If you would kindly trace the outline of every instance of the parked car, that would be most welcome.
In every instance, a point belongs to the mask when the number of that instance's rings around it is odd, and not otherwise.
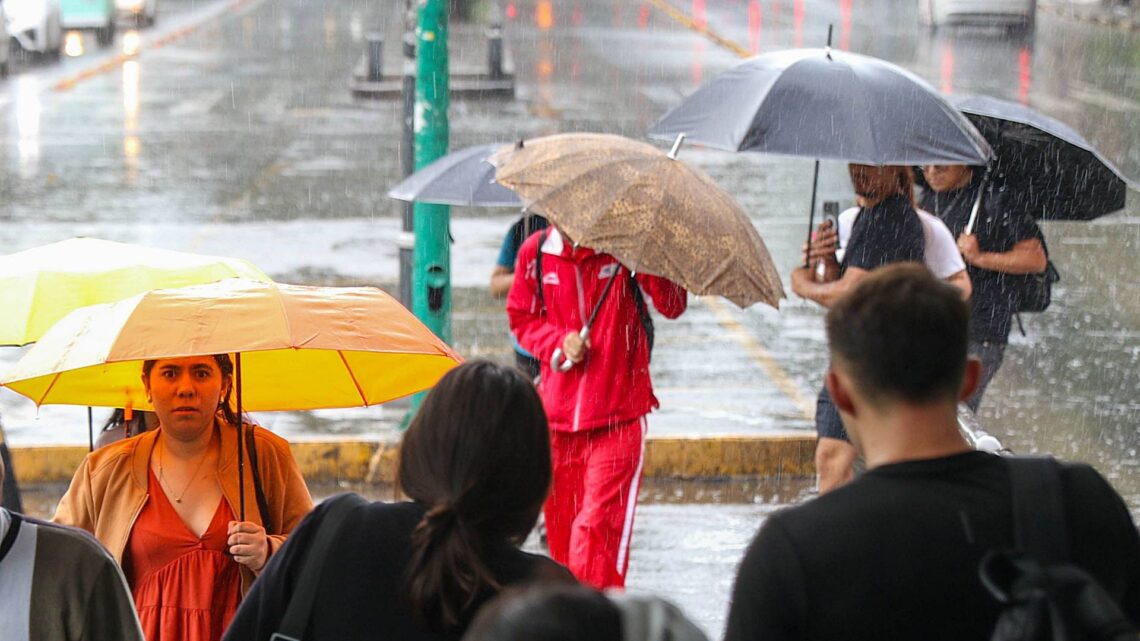
[[[2,4],[6,20],[7,33],[27,52],[50,57],[59,57],[63,42],[63,33],[59,0],[3,0]]]
[[[156,22],[157,6],[158,0],[116,0],[117,11],[119,16],[131,19],[139,26],[151,26]]]
[[[114,41],[116,13],[115,0],[59,0],[61,9],[62,25],[65,30],[75,29],[86,30],[95,30],[97,44],[104,47],[110,46]]]
[[[933,30],[943,25],[993,25],[1004,26],[1012,30],[1027,30],[1032,28],[1035,22],[1036,8],[1036,0],[919,0],[919,19]]]
[[[9,74],[9,46],[0,46],[0,78],[7,78]],[[7,19],[4,13],[3,5],[0,3],[0,42],[9,43],[9,38],[7,30]]]

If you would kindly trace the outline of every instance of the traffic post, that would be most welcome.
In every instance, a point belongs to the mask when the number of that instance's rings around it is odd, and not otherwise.
[[[415,135],[415,166],[418,170],[448,153],[449,125],[448,117],[450,82],[447,44],[448,24],[448,0],[420,0],[416,36],[417,70],[415,92],[414,129]],[[412,294],[413,312],[429,329],[445,342],[451,343],[451,306],[449,206],[416,202],[414,207],[413,224],[415,239],[413,254]],[[414,398],[408,418],[415,414],[423,397],[422,392]]]

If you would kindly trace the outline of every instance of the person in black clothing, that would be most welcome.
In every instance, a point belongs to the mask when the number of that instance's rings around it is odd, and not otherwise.
[[[532,234],[548,228],[550,224],[545,217],[531,213],[526,213],[510,227],[503,240],[491,277],[489,287],[490,293],[497,298],[505,298],[513,283],[517,256],[522,243]],[[520,346],[516,337],[511,333],[512,347],[515,353],[516,366],[526,373],[532,380],[537,380],[542,366],[536,358]]]
[[[842,264],[836,263],[833,254],[820,265],[811,263],[792,272],[792,291],[829,308],[874,270],[891,263],[911,261],[923,262],[925,241],[922,224],[914,208],[913,197],[914,180],[912,170],[904,166],[874,166],[850,164],[849,172],[861,211],[854,224]],[[817,403],[816,420],[818,439],[815,459],[820,493],[825,493],[851,479],[856,455],[827,391],[822,389]],[[823,282],[816,282],[817,267],[823,275]],[[805,256],[813,255],[810,247],[805,249]]]
[[[834,492],[769,516],[750,545],[739,568],[727,621],[725,641],[865,641],[988,641],[1001,607],[978,578],[979,563],[988,550],[1013,548],[1012,486],[1005,458],[973,450],[957,430],[956,405],[973,391],[980,377],[980,362],[967,355],[969,309],[956,290],[915,265],[894,265],[871,274],[827,313],[827,332],[832,363],[825,381],[853,441],[870,470]],[[1140,622],[1140,539],[1124,502],[1101,476],[1086,464],[1062,464],[1061,477],[1072,562],[1096,578],[1133,623]]]
[[[983,372],[977,391],[966,402],[976,413],[986,389],[1002,363],[1015,310],[1016,288],[1004,275],[1040,273],[1046,269],[1047,259],[1040,231],[1030,214],[1016,212],[1010,208],[1004,195],[998,189],[987,189],[972,233],[965,233],[971,212],[983,180],[982,174],[964,165],[930,166],[923,167],[923,176],[930,188],[925,190],[920,201],[921,207],[942,219],[956,237],[973,286],[973,309],[970,328],[970,353],[982,360]]]
[[[568,570],[546,557],[525,553],[517,549],[535,523],[551,482],[551,458],[545,413],[533,384],[515,369],[485,361],[469,361],[446,374],[432,389],[405,434],[400,452],[398,486],[412,501],[363,505],[349,512],[323,568],[305,638],[346,641],[382,638],[405,640],[459,640],[480,606],[505,586],[533,580],[574,581]],[[229,641],[264,641],[278,630],[310,548],[327,512],[323,504],[306,517],[261,573],[223,638]]]

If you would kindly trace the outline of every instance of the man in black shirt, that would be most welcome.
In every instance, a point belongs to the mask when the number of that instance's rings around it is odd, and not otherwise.
[[[842,264],[836,263],[833,254],[820,265],[814,264],[794,270],[791,276],[792,289],[797,294],[829,308],[872,271],[890,263],[911,261],[923,262],[925,244],[922,224],[913,206],[913,174],[908,166],[874,166],[851,164],[849,170],[858,205],[862,208],[853,226]],[[817,401],[816,420],[818,439],[815,459],[820,493],[824,493],[851,479],[856,454],[827,392],[824,388]],[[823,282],[817,282],[814,275],[818,266],[823,274]]]
[[[867,462],[869,472],[829,494],[772,515],[762,526],[740,565],[728,617],[725,641],[882,641],[988,641],[1001,606],[984,588],[978,576],[979,562],[988,550],[1013,547],[1011,484],[1005,459],[973,450],[957,430],[956,404],[972,392],[980,376],[980,362],[967,356],[968,308],[957,290],[915,265],[895,265],[876,271],[829,311],[826,324],[832,364],[825,380],[853,442]],[[1085,464],[1060,466],[1071,561],[1096,578],[1134,624],[1140,622],[1140,539],[1123,501],[1100,475]]]
[[[1002,362],[1010,331],[1017,292],[1006,275],[1040,273],[1046,269],[1047,260],[1040,230],[1030,215],[1013,211],[999,191],[987,188],[972,233],[965,233],[977,195],[982,186],[982,176],[965,165],[932,165],[923,168],[923,175],[930,187],[921,197],[921,207],[942,219],[956,237],[973,286],[969,352],[981,360],[984,370],[977,391],[966,402],[976,412],[985,391]]]

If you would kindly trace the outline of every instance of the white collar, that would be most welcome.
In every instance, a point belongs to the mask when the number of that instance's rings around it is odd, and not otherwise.
[[[564,241],[560,233],[557,228],[549,227],[550,231],[540,249],[544,253],[555,255],[560,255],[563,253]]]
[[[5,508],[0,507],[0,540],[3,540],[7,533],[11,523],[11,518],[8,512]]]

